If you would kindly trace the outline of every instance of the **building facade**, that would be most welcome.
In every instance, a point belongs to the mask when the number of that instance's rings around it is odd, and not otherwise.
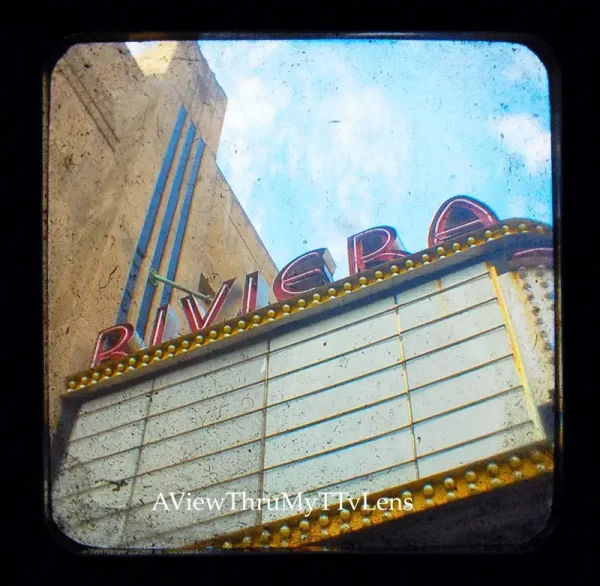
[[[47,170],[47,241],[46,258],[48,422],[53,434],[57,431],[61,406],[58,398],[66,375],[89,366],[97,333],[117,323],[131,321],[141,341],[149,340],[159,306],[171,306],[168,331],[173,335],[182,334],[188,326],[178,300],[182,295],[171,287],[151,284],[147,278],[152,268],[165,277],[212,295],[225,279],[236,279],[222,315],[238,313],[245,276],[257,270],[268,284],[273,282],[277,269],[215,162],[227,99],[195,43],[159,43],[134,59],[124,43],[76,45],[70,48],[53,69],[50,81]]]

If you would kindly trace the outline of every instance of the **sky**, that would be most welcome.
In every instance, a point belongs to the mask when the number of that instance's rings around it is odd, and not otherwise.
[[[408,253],[426,249],[429,224],[440,205],[452,195],[470,195],[489,205],[500,218],[526,217],[552,224],[550,108],[546,68],[535,54],[523,45],[508,43],[364,39],[359,40],[299,41],[200,41],[199,47],[229,100],[216,161],[279,269],[302,253],[327,246],[337,266],[334,280],[348,276],[346,238],[370,227],[389,225],[396,229]]]

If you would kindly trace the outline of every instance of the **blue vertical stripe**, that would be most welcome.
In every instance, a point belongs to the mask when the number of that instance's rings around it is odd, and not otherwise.
[[[175,152],[187,113],[183,105],[179,111],[178,116],[167,149],[165,153],[155,187],[148,206],[144,222],[122,296],[117,317],[117,324],[126,322],[132,298],[142,261],[146,254],[152,229],[154,225],[169,172],[174,158]]]
[[[190,175],[188,181],[177,228],[166,277],[171,280],[175,279],[176,272],[178,264],[190,209],[195,186],[200,164],[205,144],[203,140],[199,137]],[[172,293],[172,286],[165,285],[159,306],[169,305]]]
[[[180,193],[180,188],[196,130],[194,125],[190,123],[173,182],[162,223],[154,251],[150,267],[158,271],[163,257],[169,232],[171,227],[178,202]],[[144,292],[136,326],[137,332],[143,339],[149,316],[150,311],[156,288],[147,280]]]

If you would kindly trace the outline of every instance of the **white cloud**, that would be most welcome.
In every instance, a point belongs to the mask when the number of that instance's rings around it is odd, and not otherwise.
[[[259,177],[258,171],[263,168],[262,162],[269,160],[270,145],[263,144],[256,148],[257,137],[269,135],[274,127],[274,122],[278,114],[287,107],[290,100],[289,90],[285,87],[273,88],[267,87],[259,77],[241,77],[236,83],[233,91],[229,96],[221,142],[219,149],[219,160],[228,161],[227,176],[230,184],[240,203],[245,207],[250,201],[255,183]]]
[[[244,77],[239,79],[233,92],[228,98],[228,104],[225,121],[228,130],[231,134],[256,131],[271,128],[276,115],[290,103],[290,93],[288,88],[281,86],[274,88],[266,86],[259,77]]]
[[[298,195],[301,201],[311,201],[310,221],[298,227],[307,249],[328,246],[338,266],[346,266],[346,237],[375,225],[373,209],[387,193],[393,193],[395,206],[410,190],[410,145],[411,135],[410,120],[399,104],[391,101],[384,88],[365,86],[361,74],[332,47],[325,46],[308,66],[300,67],[289,87],[268,82],[272,78],[249,66],[277,67],[275,45],[262,43],[246,53],[237,52],[237,60],[230,55],[222,56],[222,63],[230,58],[228,102],[218,158],[228,162],[224,171],[241,204],[253,212],[256,208],[252,194],[257,174],[268,173],[267,161],[281,161],[279,172],[284,174],[283,183],[295,184],[303,179],[309,183],[309,192]],[[322,217],[332,218],[325,224]],[[252,215],[252,222],[261,222]]]
[[[508,196],[508,217],[519,217],[528,218],[539,221],[548,223],[552,222],[552,209],[548,202],[541,199],[537,195],[526,196],[522,194]]]
[[[545,172],[549,172],[551,155],[551,139],[550,132],[543,129],[541,125],[533,116],[523,114],[505,116],[494,122],[495,131],[504,144],[507,151],[521,156],[524,160],[526,167],[533,176]]]
[[[253,41],[248,43],[249,47],[247,58],[247,62],[250,67],[255,68],[263,65],[273,54],[276,51],[282,47],[284,43],[280,41]]]
[[[512,48],[513,60],[511,64],[502,71],[507,80],[512,83],[521,83],[528,80],[533,82],[540,87],[548,83],[547,73],[543,64],[536,54],[526,47],[521,45],[518,45]]]

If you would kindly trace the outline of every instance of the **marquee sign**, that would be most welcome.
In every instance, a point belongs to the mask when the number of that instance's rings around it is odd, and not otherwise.
[[[279,302],[297,295],[307,293],[320,286],[332,282],[336,266],[327,248],[321,248],[306,253],[289,262],[276,276],[272,291]],[[348,237],[349,272],[353,275],[373,266],[407,256],[408,252],[401,250],[396,230],[388,226],[378,226]],[[164,281],[174,287],[181,288],[190,294],[179,300],[191,332],[196,332],[214,323],[223,307],[236,279],[225,280],[213,298],[189,290],[157,275],[153,272],[149,278]],[[95,368],[104,361],[121,358],[142,347],[142,342],[136,334],[134,326],[123,322],[99,332],[92,356],[91,367]],[[265,282],[257,271],[246,276],[242,299],[241,313],[253,312],[268,300],[265,290]],[[169,319],[169,305],[159,307],[150,337],[150,346],[160,344],[173,321]],[[205,311],[197,298],[211,302]]]
[[[78,410],[61,469],[52,488],[55,517],[62,531],[77,541],[97,547],[144,548],[193,548],[298,547],[322,543],[431,509],[547,475],[553,470],[552,433],[545,415],[553,406],[554,375],[552,270],[541,253],[535,269],[510,271],[510,262],[522,262],[521,252],[550,249],[553,234],[548,226],[517,217],[460,235],[441,245],[411,254],[388,250],[392,260],[372,265],[338,282],[329,282],[326,253],[308,254],[279,279],[289,291],[304,291],[244,314],[206,326],[207,311],[196,324],[201,329],[130,354],[122,354],[68,380]],[[265,290],[257,274],[248,275],[244,310],[259,302]],[[360,263],[371,250],[388,242],[385,230],[377,230],[356,256]],[[117,336],[132,336],[132,325],[120,324]],[[93,392],[100,391],[119,383],[119,393]],[[322,283],[308,291],[312,278]],[[209,304],[220,303],[218,292]]]
[[[377,226],[350,236],[347,241],[349,276],[343,286],[342,295],[384,279],[452,256],[466,249],[512,234],[552,235],[550,226],[519,219],[498,222],[494,213],[480,201],[464,196],[457,196],[444,202],[432,220],[429,232],[429,249],[414,254],[404,250],[395,229],[389,226]],[[223,326],[223,332],[213,328],[232,290],[235,279],[225,280],[213,297],[189,289],[151,271],[148,281],[154,288],[161,282],[188,293],[179,300],[191,335],[196,334],[194,347],[258,326],[264,320],[271,321],[294,311],[286,301],[299,298],[299,311],[335,297],[338,289],[324,289],[332,283],[336,266],[327,248],[318,248],[291,260],[277,275],[273,284],[273,293],[278,301],[262,316],[255,313],[268,304],[268,285],[258,271],[246,275],[238,317]],[[131,323],[123,322],[99,332],[93,349],[90,367],[92,376],[69,377],[67,384],[70,392],[122,373],[174,355],[175,346],[162,357],[163,351],[159,347],[152,360],[145,350],[161,346],[163,341],[177,338],[178,324],[173,308],[166,303],[158,308],[148,344],[143,341]],[[509,268],[552,263],[553,248],[546,237],[513,251],[509,259]],[[141,362],[130,357],[137,353],[143,353]],[[385,266],[389,268],[382,272],[374,269]],[[128,357],[129,364],[119,362]],[[207,336],[201,335],[211,328]],[[113,361],[117,368],[111,368]]]

